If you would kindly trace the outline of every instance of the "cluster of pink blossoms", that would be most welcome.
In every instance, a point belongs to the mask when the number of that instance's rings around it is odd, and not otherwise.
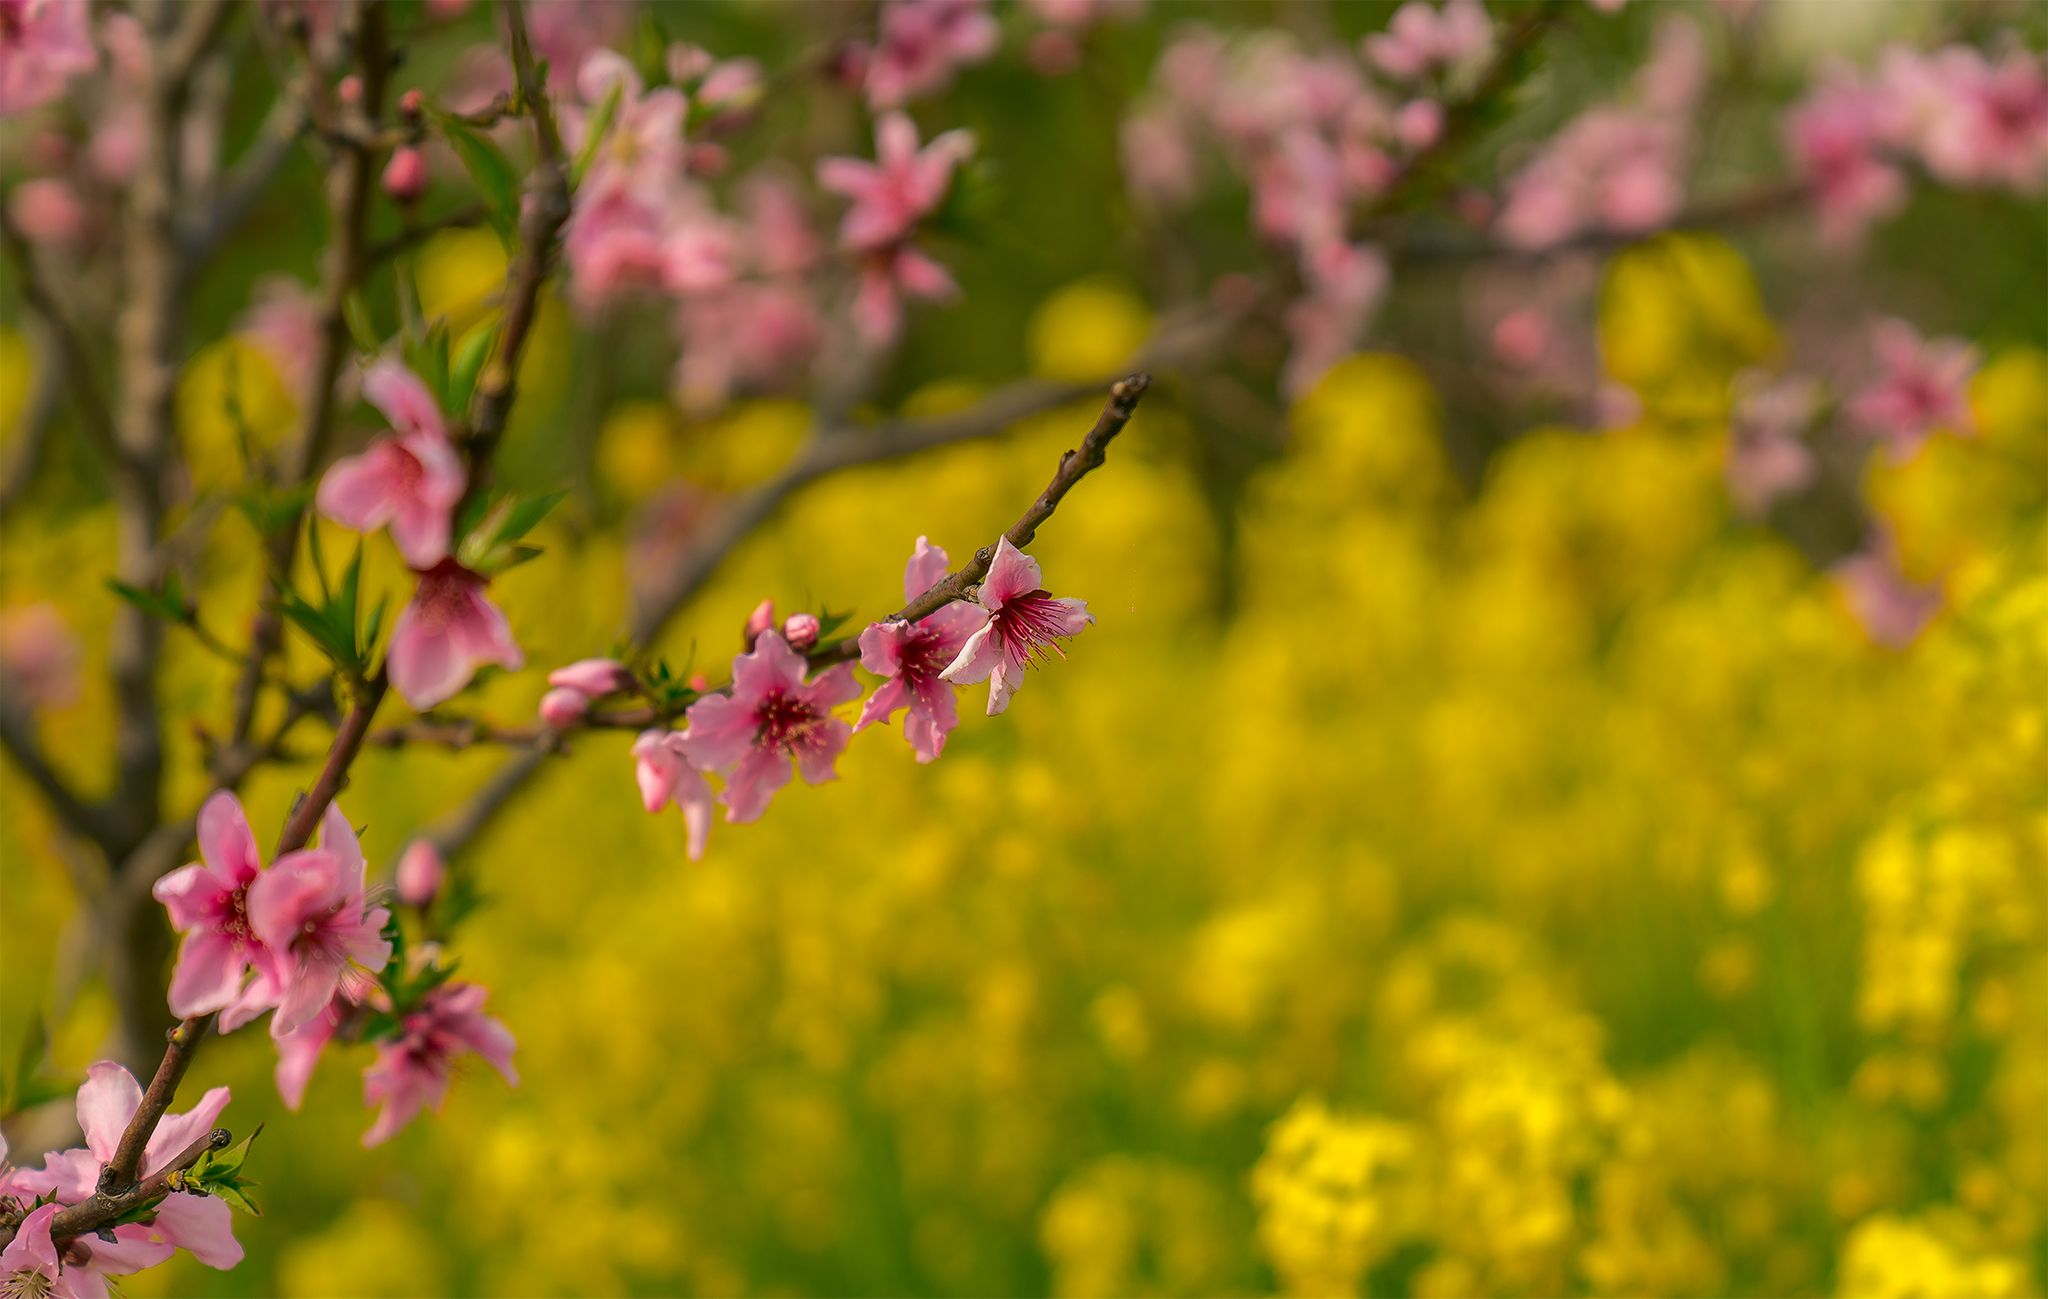
[[[57,100],[73,77],[99,67],[102,46],[112,73],[99,88],[82,140],[62,116],[46,113],[27,134],[22,152],[37,175],[16,185],[8,196],[8,217],[22,235],[40,247],[74,252],[117,226],[119,192],[133,177],[143,154],[147,121],[141,94],[151,67],[148,40],[139,21],[127,12],[108,12],[100,21],[95,45],[84,0],[9,0],[0,7],[0,116],[16,116]]]
[[[386,663],[390,681],[410,706],[422,711],[453,697],[470,681],[480,664],[496,663],[513,672],[525,665],[523,652],[513,638],[505,614],[486,597],[487,578],[459,565],[451,556],[451,516],[467,485],[467,472],[450,438],[439,404],[423,382],[397,360],[387,357],[371,365],[363,379],[364,396],[389,419],[393,431],[374,440],[363,453],[338,460],[324,475],[315,499],[321,514],[363,533],[387,527],[404,560],[419,574],[416,593],[394,621]]]
[[[670,50],[669,71],[676,84],[647,89],[627,59],[605,47],[590,51],[575,82],[584,103],[563,113],[569,139],[580,148],[602,105],[616,100],[613,115],[577,193],[564,244],[578,303],[592,311],[629,292],[664,294],[676,303],[676,327],[682,346],[676,374],[676,392],[687,410],[714,410],[736,389],[769,390],[808,374],[826,342],[825,314],[819,304],[826,264],[803,195],[790,177],[770,164],[745,177],[737,187],[741,217],[722,212],[703,178],[724,168],[723,148],[687,138],[694,111],[711,127],[742,113],[759,95],[759,71],[747,60],[716,61],[699,49],[679,45]],[[916,225],[942,202],[956,165],[972,153],[972,137],[949,131],[920,150],[916,126],[900,112],[888,112],[876,124],[876,162],[830,157],[818,164],[819,185],[853,199],[838,242],[859,273],[850,319],[866,345],[884,347],[899,335],[905,299],[942,301],[958,293],[950,274],[911,242]],[[994,22],[976,4],[923,0],[884,7],[883,28],[902,37],[890,49],[946,49],[964,21]],[[904,35],[915,29],[939,44]]]
[[[6,1144],[0,1139],[0,1199],[28,1203],[46,1196],[50,1201],[29,1213],[0,1257],[0,1295],[104,1299],[111,1293],[107,1277],[128,1275],[164,1263],[181,1247],[209,1268],[229,1270],[241,1263],[245,1251],[233,1235],[230,1207],[224,1200],[201,1194],[173,1191],[156,1205],[151,1222],[114,1226],[109,1235],[69,1240],[60,1252],[51,1237],[52,1221],[61,1209],[93,1199],[103,1165],[113,1160],[120,1140],[143,1099],[142,1089],[125,1068],[108,1060],[93,1064],[76,1097],[76,1116],[87,1147],[46,1153],[41,1169],[6,1167]],[[195,1141],[206,1135],[231,1099],[228,1087],[210,1089],[188,1113],[163,1115],[146,1144],[138,1175],[145,1178],[162,1169]]]
[[[1504,205],[1495,226],[1502,239],[1515,247],[1543,249],[1592,229],[1634,234],[1660,228],[1678,214],[1684,197],[1680,173],[1691,149],[1690,115],[1703,89],[1706,69],[1701,34],[1690,18],[1674,13],[1658,23],[1651,58],[1636,75],[1634,104],[1601,104],[1577,116],[1527,165],[1507,180]]]
[[[874,48],[857,47],[852,53],[854,61],[862,66],[862,81],[871,110],[898,109],[912,100],[945,89],[957,69],[984,61],[994,53],[1000,41],[1000,27],[988,11],[987,0],[890,0],[882,6]]]
[[[677,732],[655,727],[640,734],[632,749],[644,808],[654,814],[674,802],[685,812],[692,861],[703,854],[713,802],[724,805],[727,823],[754,822],[765,812],[775,793],[800,774],[811,785],[836,779],[835,763],[855,732],[904,712],[904,734],[922,763],[937,759],[958,720],[952,687],[988,681],[988,714],[1004,712],[1027,667],[1094,622],[1082,600],[1054,597],[1043,589],[1040,565],[1003,538],[973,602],[950,603],[917,622],[887,621],[869,625],[859,637],[862,667],[884,679],[852,726],[833,713],[862,695],[848,662],[814,675],[791,637],[806,647],[817,638],[816,617],[798,613],[774,630],[772,605],[765,601],[748,625],[749,646],[734,659],[731,693],[706,693],[686,710],[687,728]],[[947,554],[921,536],[904,574],[905,599],[913,600],[947,574]],[[595,674],[597,663],[622,672],[618,664],[598,659],[572,668]],[[716,774],[725,786],[715,796],[705,776]]]
[[[1975,48],[1954,44],[1927,55],[1901,46],[1887,49],[1869,78],[1841,61],[1823,67],[1817,88],[1785,115],[1788,150],[1813,192],[1825,238],[1853,244],[1871,221],[1895,214],[1906,202],[1906,165],[1917,164],[1943,183],[1971,187],[2000,187],[2023,193],[2037,193],[2048,170],[2048,73],[2039,57],[2015,45],[1994,61]]]
[[[341,1025],[369,1009],[394,1014],[390,993],[378,980],[394,951],[384,932],[392,917],[368,887],[366,862],[351,826],[336,805],[326,808],[314,847],[284,854],[266,868],[239,800],[223,790],[203,805],[196,826],[202,860],[163,877],[153,888],[183,938],[169,991],[170,1009],[181,1018],[219,1012],[219,1031],[228,1033],[271,1011],[270,1032],[279,1054],[276,1083],[289,1108],[297,1109],[318,1059]],[[385,1106],[364,1142],[372,1146],[396,1133],[428,1104],[439,1108],[456,1054],[474,1050],[516,1083],[510,1060],[513,1042],[501,1022],[480,1013],[486,992],[473,985],[445,981],[399,1013],[397,1035],[378,1043],[378,1059],[365,1076],[366,1104]],[[401,866],[401,894],[411,905],[424,906],[439,885],[438,857],[421,858],[416,843]],[[437,951],[424,944],[413,953],[431,960]]]
[[[1351,241],[1349,227],[1353,210],[1382,194],[1401,173],[1404,162],[1437,142],[1445,122],[1442,96],[1484,58],[1492,42],[1492,24],[1476,0],[1455,0],[1440,13],[1421,0],[1413,0],[1399,12],[1389,33],[1368,38],[1359,54],[1339,49],[1306,54],[1287,38],[1269,31],[1232,39],[1202,27],[1185,32],[1160,56],[1152,96],[1122,124],[1122,148],[1127,182],[1138,196],[1156,206],[1175,207],[1192,200],[1201,183],[1197,141],[1206,136],[1252,188],[1253,224],[1261,235],[1292,250],[1305,290],[1286,315],[1294,345],[1281,384],[1290,396],[1303,393],[1352,348],[1388,285],[1388,263],[1378,246]],[[1375,86],[1365,74],[1369,64],[1387,83]]]

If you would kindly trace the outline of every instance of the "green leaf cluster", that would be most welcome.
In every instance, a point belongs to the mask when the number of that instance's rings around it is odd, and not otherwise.
[[[388,601],[381,599],[365,620],[361,613],[360,578],[363,545],[359,542],[338,586],[328,586],[317,525],[307,530],[312,562],[320,583],[320,601],[316,604],[303,596],[286,580],[275,605],[278,612],[313,642],[338,670],[352,680],[361,680],[368,674],[373,648],[379,635]]]

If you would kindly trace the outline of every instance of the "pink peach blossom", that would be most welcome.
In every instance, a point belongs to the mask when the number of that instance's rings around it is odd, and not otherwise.
[[[322,514],[360,533],[388,525],[402,556],[414,569],[429,569],[448,556],[452,511],[466,489],[467,475],[448,435],[439,405],[422,380],[394,359],[386,358],[373,365],[363,377],[364,396],[390,419],[395,432],[375,440],[364,453],[339,460],[323,476],[315,502]]]
[[[352,992],[367,990],[371,978],[389,959],[392,945],[380,935],[391,913],[367,900],[366,862],[351,825],[332,802],[323,815],[317,846],[284,855],[248,889],[247,914],[255,935],[277,955],[282,993],[272,1023],[272,1037],[284,1037],[320,1013],[345,986]]]
[[[760,391],[799,378],[817,354],[825,334],[824,320],[801,281],[781,283],[738,282],[723,291],[694,295],[679,304],[677,318],[683,345],[674,376],[679,403],[695,413],[722,407],[737,385]]]
[[[1860,83],[1850,69],[1836,63],[1823,70],[1815,90],[1786,114],[1784,125],[1787,146],[1797,169],[1810,187],[1819,211],[1823,238],[1834,244],[1853,244],[1871,221],[1895,214],[1906,202],[1906,185],[1903,173],[1880,155],[1888,106],[1883,92]]]
[[[743,628],[743,642],[747,651],[752,652],[760,636],[774,627],[776,622],[772,599],[764,599],[750,614]]]
[[[971,634],[953,663],[940,674],[940,680],[959,685],[990,681],[987,713],[992,716],[1004,712],[1012,695],[1021,687],[1025,668],[1049,654],[1065,655],[1059,644],[1095,622],[1082,599],[1052,597],[1044,588],[1039,564],[1002,537],[988,573],[978,589],[976,599],[989,614],[985,623]]]
[[[632,747],[636,778],[646,812],[656,814],[672,802],[683,811],[687,832],[687,854],[690,861],[701,860],[708,838],[713,795],[708,784],[688,760],[681,745],[682,733],[655,728],[641,732]]]
[[[272,1037],[278,1058],[273,1073],[274,1082],[288,1110],[296,1113],[302,1105],[305,1091],[324,1050],[335,1035],[343,1018],[354,1005],[338,995],[312,1017],[287,1034]]]
[[[524,654],[514,639],[504,613],[486,597],[487,579],[449,560],[445,560],[420,575],[417,592],[394,621],[387,658],[391,684],[412,708],[420,712],[446,701],[464,689],[482,663],[495,663],[512,672],[524,667]]]
[[[1873,346],[1885,368],[1883,377],[1852,400],[1848,410],[1853,421],[1868,433],[1886,440],[1896,461],[1910,458],[1937,428],[1968,435],[1975,428],[1967,391],[1980,359],[1976,348],[1960,338],[1922,339],[1914,327],[1899,319],[1884,319],[1872,327]]]
[[[394,887],[399,900],[409,906],[424,908],[430,905],[441,889],[446,870],[441,853],[432,840],[422,837],[411,842],[401,855],[394,876]]]
[[[1929,60],[1945,101],[1929,123],[1920,145],[1929,169],[1938,177],[1955,184],[2004,186],[2023,193],[2037,192],[2048,164],[2048,80],[2039,57],[2021,48],[2012,49],[1994,66],[1978,51],[1966,46],[1949,46]]]
[[[677,745],[695,768],[726,772],[726,788],[719,796],[729,824],[758,820],[777,790],[790,782],[792,760],[808,784],[820,784],[838,778],[833,765],[850,738],[851,728],[829,710],[861,695],[849,664],[840,664],[806,682],[807,663],[775,631],[762,632],[752,652],[735,657],[732,695],[707,695],[688,708],[689,727]]]
[[[254,834],[235,794],[222,789],[211,796],[197,815],[196,834],[203,862],[190,864],[157,880],[152,895],[167,908],[172,928],[184,935],[168,992],[170,1011],[181,1019],[220,1010],[220,1031],[226,1034],[276,1005],[276,992],[287,980],[278,953],[256,935],[249,916],[249,893],[264,871]],[[257,977],[243,986],[252,969]]]
[[[1395,13],[1385,32],[1366,37],[1363,46],[1367,58],[1385,74],[1398,80],[1416,81],[1436,71],[1469,65],[1484,58],[1492,43],[1492,24],[1480,0],[1451,0],[1439,12],[1423,0],[1410,0]]]
[[[945,132],[920,149],[916,125],[905,113],[885,113],[876,124],[876,160],[873,164],[853,157],[827,157],[818,163],[819,185],[854,200],[840,227],[840,246],[852,251],[868,252],[884,249],[908,237],[920,219],[936,209],[945,194],[955,167],[975,152],[973,133],[962,129]]]
[[[259,279],[252,294],[250,308],[236,321],[236,332],[259,350],[269,360],[297,404],[303,405],[307,399],[323,328],[319,299],[309,287],[288,274],[271,274]],[[352,395],[359,380],[354,367],[345,367],[336,388]]]
[[[1835,563],[1829,571],[1852,615],[1876,644],[1899,651],[1908,648],[1934,620],[1946,602],[1941,583],[1919,584],[1902,573],[1890,537],[1880,532],[1868,539],[1863,549]]]
[[[51,1224],[62,1205],[51,1202],[33,1210],[18,1226],[15,1236],[0,1254],[0,1293],[9,1296],[49,1296],[53,1299],[105,1299],[111,1293],[104,1276],[129,1274],[165,1262],[176,1250],[158,1229],[130,1224],[115,1228],[113,1244],[95,1236],[90,1242],[70,1241],[61,1256],[52,1239]],[[175,1198],[196,1199],[201,1197],[182,1195]]]
[[[231,1212],[224,1201],[180,1191],[160,1201],[154,1224],[116,1227],[116,1242],[93,1239],[78,1293],[104,1296],[107,1290],[94,1273],[123,1275],[158,1264],[182,1246],[208,1267],[224,1270],[240,1264],[244,1251],[233,1235]],[[59,1204],[75,1204],[90,1199],[96,1190],[101,1166],[112,1160],[122,1137],[141,1103],[142,1091],[133,1076],[116,1062],[101,1061],[89,1066],[87,1082],[77,1091],[76,1114],[87,1147],[47,1153],[42,1170],[20,1169],[14,1175],[15,1183],[36,1194],[52,1196]],[[145,1178],[159,1171],[212,1128],[232,1097],[227,1086],[208,1090],[190,1112],[164,1114],[145,1146],[139,1172]]]
[[[1729,495],[1739,512],[1752,518],[1761,517],[1776,499],[1804,490],[1816,477],[1819,464],[1801,436],[1820,408],[1819,384],[1798,375],[1776,380],[1752,371],[1737,376],[1724,475]]]
[[[0,611],[0,706],[32,710],[68,708],[79,700],[83,692],[80,671],[85,649],[56,606],[47,600]]]
[[[979,63],[994,53],[1001,33],[984,0],[887,0],[881,11],[878,42],[867,64],[865,87],[871,109],[896,109],[910,100],[944,88],[957,68]]]
[[[935,760],[943,750],[947,736],[958,724],[953,688],[939,678],[957,658],[975,632],[988,620],[988,610],[973,603],[954,601],[914,624],[899,622],[873,623],[860,634],[863,668],[888,680],[868,699],[854,728],[856,732],[878,722],[886,725],[897,710],[905,709],[904,735],[922,763]],[[904,573],[905,601],[913,600],[946,575],[949,565],[947,553],[920,536]]]
[[[944,302],[957,296],[960,290],[948,271],[908,243],[889,251],[868,255],[863,261],[859,287],[850,313],[857,332],[870,346],[881,347],[893,342],[902,328],[902,303],[905,298]]]
[[[365,1106],[383,1106],[361,1143],[371,1148],[394,1136],[427,1107],[439,1112],[453,1076],[454,1061],[463,1054],[476,1053],[493,1066],[512,1087],[520,1083],[511,1059],[517,1043],[502,1021],[481,1012],[489,992],[479,985],[451,981],[427,992],[415,1007],[400,1018],[398,1036],[377,1043],[377,1060],[364,1074]]]
[[[90,38],[88,0],[0,0],[0,115],[13,115],[39,106],[61,95],[70,77],[96,67],[99,58]]]

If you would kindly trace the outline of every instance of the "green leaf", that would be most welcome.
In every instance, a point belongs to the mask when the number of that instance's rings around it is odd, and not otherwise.
[[[261,1216],[261,1210],[246,1191],[257,1183],[241,1176],[252,1142],[262,1133],[263,1125],[259,1123],[258,1127],[240,1142],[224,1150],[206,1152],[179,1178],[181,1190],[213,1196],[252,1216]]]
[[[286,493],[261,487],[250,487],[235,498],[236,505],[259,533],[268,538],[290,526],[298,519],[317,488],[317,482],[308,482]]]
[[[449,382],[449,411],[454,415],[467,410],[481,371],[494,350],[502,328],[502,319],[492,319],[476,326],[463,336],[453,358]]]
[[[24,1107],[17,1098],[24,1092],[39,1069],[48,1043],[48,1034],[39,1010],[32,1015],[25,1029],[23,1041],[12,1076],[6,1080],[6,1108],[8,1112]]]
[[[345,295],[343,305],[344,319],[359,350],[373,355],[380,350],[381,344],[373,325],[366,300],[359,288]]]
[[[110,590],[146,614],[177,624],[187,621],[189,614],[182,601],[182,593],[173,574],[166,584],[166,591],[162,594],[150,593],[112,578],[105,579]]]
[[[821,607],[819,616],[820,622],[819,636],[821,641],[846,623],[856,610],[852,609],[835,613],[826,608]]]
[[[564,490],[538,497],[528,498],[517,503],[509,513],[505,524],[496,537],[498,541],[514,541],[522,538],[548,514],[568,493]]]
[[[404,349],[405,360],[408,367],[424,381],[444,413],[452,409],[450,402],[450,376],[448,331],[445,321],[438,319],[426,328],[417,342],[409,340]]]
[[[616,113],[621,99],[623,84],[621,80],[615,82],[599,110],[590,118],[586,127],[584,143],[571,167],[571,190],[579,186],[602,143]]]
[[[448,140],[480,189],[493,223],[503,238],[511,239],[516,228],[519,206],[517,178],[510,164],[493,143],[452,121],[443,121],[443,128]]]

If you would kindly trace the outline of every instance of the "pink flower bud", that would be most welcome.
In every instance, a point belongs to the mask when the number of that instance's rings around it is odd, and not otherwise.
[[[8,213],[15,225],[29,241],[39,244],[73,245],[81,239],[86,225],[86,213],[68,183],[61,180],[45,178],[22,182],[9,194]]]
[[[708,677],[702,673],[691,674],[686,683],[689,688],[700,695],[707,693],[710,689],[710,683]]]
[[[387,194],[402,202],[412,202],[425,190],[428,180],[426,163],[420,151],[412,146],[400,146],[394,150],[382,178],[382,185]]]
[[[430,839],[415,839],[404,851],[396,868],[394,884],[399,899],[406,904],[418,908],[423,908],[431,904],[442,886],[446,869],[440,853]]]
[[[722,145],[706,142],[687,145],[685,152],[685,167],[691,174],[709,178],[722,174],[729,162],[729,153]]]
[[[361,103],[363,95],[363,85],[359,76],[350,75],[341,79],[336,88],[337,97],[345,105],[355,106]]]
[[[558,730],[576,726],[589,711],[590,698],[580,691],[569,687],[558,687],[548,691],[539,702],[539,715],[546,724]]]
[[[806,652],[816,644],[821,630],[820,619],[809,613],[798,613],[790,616],[783,625],[783,635],[790,648],[800,653]]]
[[[1444,110],[1435,100],[1417,99],[1404,104],[1396,115],[1395,131],[1400,140],[1411,149],[1418,151],[1430,147],[1440,138],[1444,125]]]
[[[421,117],[424,109],[424,96],[421,90],[416,88],[405,91],[399,101],[399,110],[402,116],[408,120],[416,120]]]
[[[549,686],[571,688],[594,699],[634,688],[634,678],[630,670],[616,660],[605,658],[592,658],[579,661],[551,672],[548,677]]]
[[[774,610],[772,599],[764,599],[749,617],[743,630],[743,640],[748,652],[752,651],[756,642],[761,634],[774,628],[775,624]]]

